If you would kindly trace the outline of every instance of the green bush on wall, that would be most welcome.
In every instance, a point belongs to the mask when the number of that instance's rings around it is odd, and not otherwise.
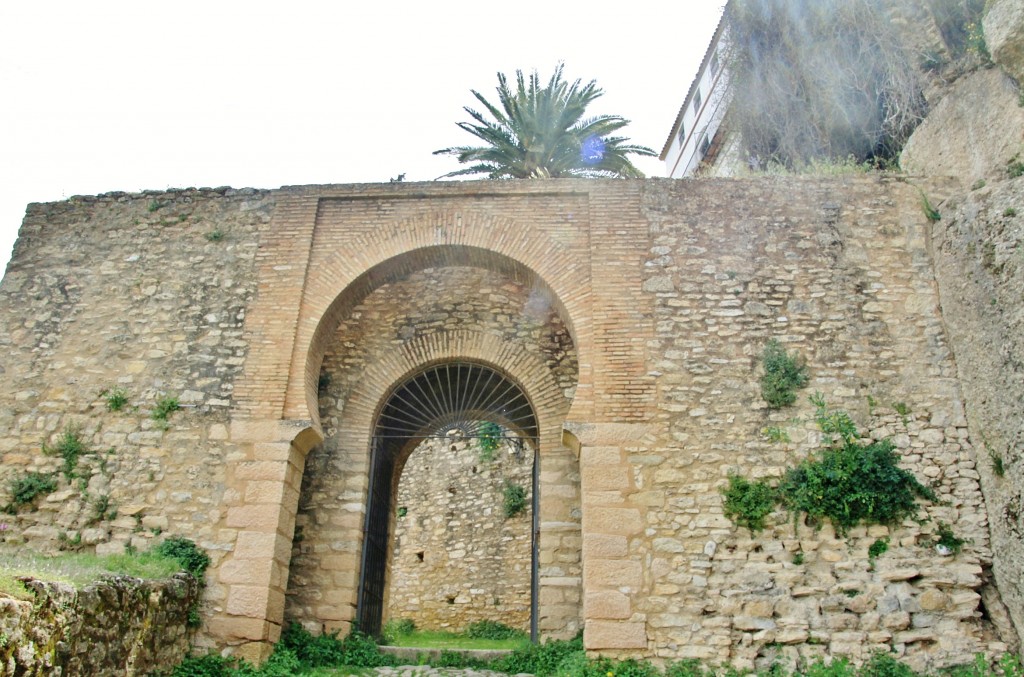
[[[825,518],[832,522],[838,534],[843,535],[858,524],[892,524],[918,513],[917,499],[938,500],[933,491],[920,483],[912,473],[898,466],[899,458],[891,441],[884,439],[862,444],[853,421],[846,412],[828,410],[822,395],[816,394],[809,399],[817,407],[816,418],[818,426],[827,437],[828,445],[786,472],[778,487],[773,488],[764,480],[752,482],[736,475],[730,475],[728,488],[722,490],[725,514],[738,525],[757,531],[764,529],[764,520],[778,501],[796,517],[803,512],[816,523]]]
[[[771,409],[776,409],[793,404],[796,400],[796,391],[806,386],[809,379],[805,362],[797,353],[788,353],[776,339],[770,339],[765,346],[761,358],[764,370],[760,383],[762,397]]]

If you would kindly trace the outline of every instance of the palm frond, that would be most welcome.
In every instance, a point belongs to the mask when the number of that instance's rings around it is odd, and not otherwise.
[[[628,155],[655,156],[653,149],[628,143],[628,138],[611,135],[627,125],[629,120],[613,115],[585,116],[587,108],[604,93],[593,80],[585,84],[580,79],[570,82],[563,80],[563,64],[559,64],[545,86],[536,71],[527,76],[517,69],[514,89],[504,74],[498,73],[497,106],[475,90],[470,91],[486,112],[464,107],[472,122],[457,122],[459,127],[483,142],[484,146],[459,146],[437,150],[434,154],[454,155],[460,163],[469,165],[439,178],[485,174],[489,178],[540,178],[570,176],[581,177],[643,177],[642,173],[630,162]]]

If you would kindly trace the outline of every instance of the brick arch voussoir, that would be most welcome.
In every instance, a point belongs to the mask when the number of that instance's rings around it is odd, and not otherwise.
[[[285,418],[313,421],[314,428],[319,429],[319,413],[316,406],[319,369],[330,337],[342,319],[343,309],[358,303],[376,288],[368,277],[375,270],[402,257],[425,256],[413,266],[418,269],[445,264],[444,253],[452,248],[472,248],[490,259],[495,269],[503,269],[502,263],[510,263],[527,271],[551,293],[554,306],[569,330],[581,364],[588,364],[590,337],[585,305],[589,299],[589,271],[566,247],[543,232],[510,219],[476,214],[461,216],[455,212],[438,211],[404,220],[365,235],[350,248],[335,253],[307,279],[287,388]]]
[[[508,376],[521,387],[534,408],[541,436],[541,446],[561,440],[561,427],[569,408],[569,402],[545,363],[534,355],[527,354],[496,336],[482,332],[458,330],[439,333],[413,339],[375,363],[365,371],[359,385],[345,402],[340,428],[350,440],[355,435],[353,449],[367,449],[378,412],[394,386],[416,371],[441,362],[464,359],[492,366]]]

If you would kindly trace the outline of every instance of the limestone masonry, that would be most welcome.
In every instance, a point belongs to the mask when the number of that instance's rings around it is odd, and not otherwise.
[[[568,180],[286,187],[278,190],[195,189],[86,197],[30,206],[0,292],[0,505],[11,502],[10,483],[30,472],[56,473],[58,488],[3,517],[5,540],[51,551],[70,545],[102,553],[147,548],[169,534],[192,538],[211,555],[197,642],[259,660],[291,619],[320,632],[403,617],[457,629],[484,617],[557,638],[583,631],[587,649],[607,655],[703,659],[746,667],[829,654],[861,659],[876,649],[894,650],[915,668],[937,668],[1016,647],[1024,618],[1021,401],[1024,394],[1021,318],[1023,178],[1006,180],[966,195],[954,181],[858,176],[711,180]],[[821,445],[808,395],[816,392],[851,415],[865,437],[892,439],[904,466],[941,498],[921,505],[927,521],[857,528],[840,538],[828,524],[808,526],[780,510],[756,536],[724,517],[721,491],[730,473],[775,479]],[[535,425],[518,460],[505,453],[494,468],[478,462],[471,440],[381,445],[382,411],[404,384],[428,368],[454,363],[487,366],[503,386],[526,395]],[[794,406],[770,411],[759,394],[760,352],[772,337],[806,358],[811,381]],[[506,520],[500,506],[502,481],[511,476],[527,488],[537,510]],[[63,458],[45,453],[68,430],[88,446],[70,480],[61,471]],[[968,541],[960,554],[943,555],[933,545],[940,521]],[[443,412],[469,419],[505,416],[483,409]],[[921,194],[943,211],[941,222],[927,221]],[[182,405],[163,420],[152,413],[169,397]],[[455,385],[438,383],[438,401],[454,401]],[[888,538],[888,551],[871,561],[868,547]],[[113,412],[108,401],[119,388],[129,403]]]

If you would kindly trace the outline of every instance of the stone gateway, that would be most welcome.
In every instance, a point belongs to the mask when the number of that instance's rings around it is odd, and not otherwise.
[[[444,472],[419,469],[413,495],[398,488],[421,440],[476,420],[496,423],[526,442],[521,479],[533,503],[518,532],[496,512],[487,530],[514,534],[518,591],[479,593],[494,605],[508,604],[543,637],[570,637],[582,629],[586,648],[604,654],[670,660],[689,657],[750,667],[829,654],[862,659],[877,649],[894,650],[915,667],[941,667],[1016,645],[1017,598],[997,590],[1001,554],[990,549],[989,517],[982,491],[985,431],[969,426],[964,394],[939,290],[954,269],[938,270],[921,195],[940,205],[952,183],[866,177],[722,180],[566,180],[289,187],[276,190],[193,189],[86,197],[30,206],[0,292],[0,428],[0,502],[10,503],[9,485],[29,473],[57,473],[58,487],[5,516],[6,540],[54,550],[70,540],[101,553],[148,547],[168,534],[192,538],[211,555],[198,642],[260,660],[290,620],[317,629],[376,628],[389,619],[389,599],[407,610],[478,586],[428,584],[413,599],[387,590],[417,550],[394,557],[396,528],[411,543],[416,529],[456,530],[461,516],[396,525],[415,518],[415,502],[443,505],[422,486],[434,477],[449,495],[495,494],[473,462],[429,460]],[[777,510],[759,534],[737,526],[724,515],[722,493],[730,474],[773,480],[823,445],[808,394],[849,415],[866,438],[892,440],[901,464],[940,499],[921,503],[920,521],[856,527],[844,535]],[[760,396],[761,353],[771,338],[806,360],[810,383],[790,408],[770,409]],[[68,478],[59,472],[63,459],[43,452],[69,431],[86,445]],[[967,542],[958,554],[935,549],[940,524]],[[414,393],[430,390],[444,406],[418,406]]]

